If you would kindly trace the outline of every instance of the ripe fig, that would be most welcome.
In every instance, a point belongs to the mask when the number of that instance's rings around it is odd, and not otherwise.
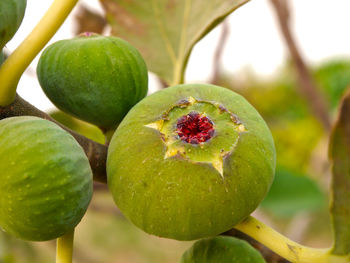
[[[0,3],[0,51],[4,47],[7,42],[12,38],[18,29],[23,19],[25,11],[27,0],[1,0]]]
[[[116,37],[106,37],[95,34],[85,33],[73,39],[59,41],[46,48],[40,58],[37,69],[38,78],[42,88],[48,97],[59,109],[80,119],[96,125],[104,129],[110,129],[118,124],[133,105],[146,96],[148,88],[148,75],[146,65],[140,54],[135,48],[125,41]]]
[[[190,240],[217,235],[231,228],[254,211],[265,196],[273,180],[275,167],[275,150],[272,136],[265,122],[254,108],[241,96],[227,89],[218,86],[199,84],[188,84],[175,86],[158,92],[145,98],[134,107],[122,121],[112,138],[108,152],[107,165],[108,184],[116,203],[123,213],[136,225],[150,234],[181,240]]]
[[[262,255],[247,242],[233,237],[223,236],[218,236],[213,238],[205,239],[198,241],[189,249],[184,253],[181,259],[181,263],[266,263]]]
[[[87,158],[83,150],[72,136],[52,122],[34,117],[25,116],[2,119],[0,123],[0,226],[6,231],[22,239],[36,241],[50,240],[58,237],[72,229],[79,223],[87,208],[92,196],[92,172]]]

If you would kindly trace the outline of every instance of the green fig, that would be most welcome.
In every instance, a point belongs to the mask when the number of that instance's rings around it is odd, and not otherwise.
[[[24,116],[8,118],[0,120],[0,226],[7,232],[21,239],[36,241],[50,240],[58,237],[73,229],[80,221],[85,213],[92,196],[92,172],[87,158],[83,150],[72,136],[52,122],[34,117]]]
[[[1,0],[0,3],[0,51],[4,47],[7,42],[12,38],[18,29],[23,19],[26,7],[27,0]]]
[[[59,41],[46,48],[40,58],[37,69],[38,78],[43,90],[48,97],[59,109],[80,119],[96,125],[106,130],[114,127],[118,124],[133,105],[146,96],[148,88],[148,75],[146,65],[140,54],[135,48],[125,41],[116,37],[106,37],[95,34],[85,33],[73,39]]]
[[[180,240],[190,240],[213,236],[228,230],[245,218],[259,205],[268,191],[273,180],[275,167],[275,149],[272,136],[265,122],[255,109],[241,96],[227,89],[217,86],[201,84],[187,84],[168,88],[148,96],[131,109],[119,126],[111,140],[107,160],[107,174],[108,184],[117,205],[121,210],[134,224],[150,234]]]
[[[206,239],[200,240],[193,244],[193,246],[184,253],[181,259],[181,263],[266,263],[262,255],[247,242],[233,237],[223,236],[217,236],[217,237]]]

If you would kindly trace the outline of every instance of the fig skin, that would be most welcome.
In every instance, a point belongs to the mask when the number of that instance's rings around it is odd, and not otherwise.
[[[180,263],[266,263],[262,255],[247,242],[233,237],[223,236],[218,236],[213,238],[205,239],[198,241],[189,249],[184,253],[181,259]]]
[[[73,229],[78,224],[85,213],[92,196],[92,172],[87,158],[83,150],[72,136],[52,122],[34,117],[24,116],[4,119],[0,121],[0,201],[0,226],[7,232],[21,239],[35,241],[41,241],[54,239]]]
[[[5,46],[8,41],[12,38],[18,29],[23,19],[26,7],[27,0],[1,0],[0,3],[0,50]]]
[[[265,122],[256,110],[241,96],[227,89],[213,85],[197,84],[187,84],[168,88],[148,96],[131,109],[114,134],[110,143],[107,160],[107,182],[117,205],[127,218],[146,232],[155,235],[180,240],[192,240],[216,235],[230,229],[253,212],[263,199],[268,191],[273,180],[275,168],[275,149],[272,136]],[[162,119],[171,118],[165,114],[175,108],[178,115],[189,110],[184,106],[179,108],[179,102],[185,104],[191,98],[211,102],[209,111],[215,103],[215,111],[206,113],[216,126],[215,136],[202,144],[190,145],[177,139],[180,151],[167,157],[169,146],[165,144],[166,139],[156,127]],[[212,153],[219,154],[231,144],[233,149],[224,155],[222,161],[222,171],[209,160]],[[234,126],[231,120],[221,120],[229,111],[236,120]],[[240,132],[239,137],[225,128],[231,125]],[[181,154],[181,147],[186,147],[188,156]]]
[[[40,58],[37,69],[37,73],[40,84],[47,97],[61,110],[80,119],[96,125],[106,130],[110,129],[117,125],[131,108],[139,101],[146,96],[148,89],[148,74],[146,65],[140,53],[126,41],[116,37],[106,37],[95,34],[85,33],[78,37],[71,39],[58,41],[45,49]]]

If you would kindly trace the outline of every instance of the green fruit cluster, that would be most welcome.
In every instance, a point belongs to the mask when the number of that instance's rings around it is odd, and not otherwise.
[[[25,0],[1,0],[0,3],[0,52],[5,45],[14,35],[18,29],[23,19],[27,1]]]
[[[23,116],[4,119],[0,121],[0,194],[0,226],[6,231],[22,239],[40,241],[54,239],[73,229],[79,223],[87,208],[92,196],[92,172],[87,158],[83,150],[73,137],[52,122],[34,117]]]
[[[52,122],[34,117],[14,117],[0,120],[0,193],[0,227],[6,231],[22,239],[39,241],[53,239],[61,236],[75,227],[84,215],[92,196],[92,172],[87,158],[83,150],[72,136]],[[147,68],[139,52],[126,42],[118,38],[101,36],[87,33],[75,39],[60,41],[47,48],[41,56],[37,71],[40,82],[44,90],[58,107],[79,118],[99,126],[104,130],[110,129],[117,125],[131,107],[147,94],[148,84]]]
[[[40,58],[37,70],[38,79],[45,93],[48,97],[59,109],[80,119],[96,125],[104,129],[110,129],[114,127],[118,124],[133,105],[146,96],[148,88],[148,76],[146,64],[138,51],[124,40],[114,37],[106,37],[94,34],[86,33],[78,37],[73,39],[59,41],[46,48]]]
[[[180,240],[191,240],[217,235],[230,229],[249,215],[263,200],[273,181],[276,160],[274,143],[268,127],[257,111],[240,95],[218,86],[201,84],[178,85],[158,92],[145,98],[148,88],[147,67],[138,51],[122,39],[85,33],[73,39],[59,41],[46,48],[40,58],[37,71],[39,81],[48,98],[61,110],[80,119],[99,126],[105,132],[114,128],[120,123],[110,143],[107,160],[108,185],[119,208],[134,224],[150,234]],[[72,136],[51,122],[34,117],[17,117],[0,120],[0,227],[20,238],[30,240],[47,240],[59,237],[76,226],[83,216],[92,197],[92,172],[84,152]],[[246,243],[233,239],[219,237],[213,239],[201,241],[183,256],[183,262],[225,262],[230,257],[238,262],[264,262]],[[202,252],[203,248],[214,251],[209,255]],[[237,260],[248,254],[249,261]]]
[[[271,134],[266,124],[256,110],[241,96],[231,91],[218,86],[199,84],[190,84],[171,87],[146,97],[131,110],[120,124],[111,141],[108,154],[107,167],[108,184],[116,203],[123,213],[136,225],[150,234],[181,240],[190,240],[217,235],[233,227],[256,209],[265,196],[273,180],[275,167],[275,149]]]

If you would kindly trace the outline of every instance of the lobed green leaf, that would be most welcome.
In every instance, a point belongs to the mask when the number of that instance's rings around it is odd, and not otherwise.
[[[330,143],[330,158],[332,162],[332,171],[333,175],[332,180],[332,198],[330,210],[331,210],[332,222],[334,233],[334,245],[332,251],[332,253],[339,255],[350,254],[350,171],[350,91],[348,91],[344,97],[340,109],[338,119],[332,132]]]
[[[194,45],[217,25],[229,14],[250,0],[213,0],[209,1],[195,0],[147,0],[141,1],[119,0],[100,0],[107,13],[107,19],[112,28],[112,34],[125,39],[137,48],[143,56],[149,69],[169,84],[178,84],[183,82],[184,73],[189,56]]]

